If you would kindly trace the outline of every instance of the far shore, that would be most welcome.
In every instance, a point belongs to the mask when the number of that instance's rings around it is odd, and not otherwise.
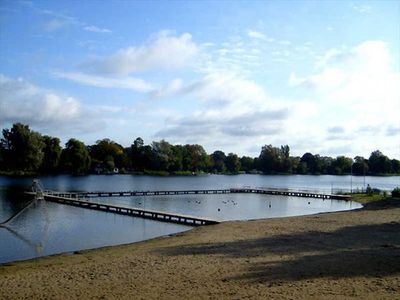
[[[243,175],[254,175],[277,176],[294,176],[298,175],[313,176],[347,176],[362,177],[366,176],[373,177],[385,177],[400,176],[400,173],[390,173],[386,174],[382,173],[376,174],[365,174],[367,175],[346,173],[338,174],[320,174],[308,173],[304,174],[296,173],[263,173],[260,171],[256,171],[246,172],[242,171],[235,173],[226,172],[218,173],[195,172],[187,171],[172,172],[162,171],[155,171],[149,170],[141,172],[137,171],[130,171],[115,173],[112,172],[108,173],[89,173],[81,174],[59,173],[47,174],[49,173],[41,173],[26,171],[0,171],[0,176],[20,178],[29,177],[56,176],[64,175],[75,176],[104,175],[110,176],[117,175],[145,176],[164,177],[171,177],[175,176],[184,177],[214,175],[224,175],[228,176]]]
[[[364,208],[352,211],[262,220],[226,222],[216,225],[201,227],[169,237],[163,237],[132,244],[78,252],[74,255],[59,255],[8,264],[0,266],[0,299],[40,298],[55,299],[311,299],[395,299],[400,297],[400,198],[367,203]]]

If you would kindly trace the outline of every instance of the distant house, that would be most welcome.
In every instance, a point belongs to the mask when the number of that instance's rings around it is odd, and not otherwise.
[[[116,167],[111,170],[108,170],[103,163],[98,163],[100,164],[97,164],[94,170],[95,174],[119,174],[119,168]]]

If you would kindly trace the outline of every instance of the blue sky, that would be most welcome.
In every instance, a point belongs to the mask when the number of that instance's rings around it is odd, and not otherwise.
[[[103,1],[10,1],[0,0],[0,127],[7,128],[16,122],[23,122],[42,133],[60,137],[63,143],[73,136],[90,145],[99,139],[108,137],[127,147],[139,136],[147,143],[164,139],[172,143],[200,143],[209,152],[216,150],[254,156],[259,154],[262,144],[290,144],[293,156],[309,152],[325,155],[367,156],[378,148],[391,157],[400,157],[400,1]]]

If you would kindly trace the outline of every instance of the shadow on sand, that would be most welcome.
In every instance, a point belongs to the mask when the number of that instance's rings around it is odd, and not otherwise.
[[[243,259],[248,262],[248,272],[230,279],[263,282],[302,280],[325,277],[334,278],[354,277],[358,276],[377,277],[400,274],[400,221],[380,224],[345,227],[332,232],[312,231],[294,234],[285,234],[256,239],[223,243],[199,244],[158,249],[157,251],[167,255],[216,255],[232,259]],[[367,209],[387,209],[385,205],[380,208],[376,205]]]

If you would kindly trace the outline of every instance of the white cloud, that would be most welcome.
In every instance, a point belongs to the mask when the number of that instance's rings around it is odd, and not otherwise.
[[[183,86],[176,92],[177,96],[190,99],[195,100],[201,108],[188,115],[183,116],[178,113],[173,117],[165,120],[165,125],[156,134],[156,138],[165,138],[173,142],[182,143],[194,142],[203,144],[206,148],[212,151],[223,146],[239,153],[247,153],[248,144],[258,139],[261,141],[267,138],[271,143],[280,133],[284,133],[286,129],[284,124],[290,115],[289,109],[279,101],[270,98],[261,86],[252,81],[230,73],[209,73],[202,79]],[[236,143],[239,136],[242,143]]]
[[[183,83],[182,79],[178,78],[175,78],[165,86],[160,88],[156,90],[153,90],[150,94],[150,98],[160,98],[166,96],[170,94],[175,94],[179,92],[182,88],[183,87]]]
[[[248,30],[247,34],[248,34],[249,37],[256,39],[266,40],[266,35],[260,32],[252,30]]]
[[[207,75],[202,79],[191,84],[183,88],[182,91],[185,94],[191,95],[202,101],[215,106],[224,106],[225,109],[234,108],[241,111],[251,109],[255,107],[264,107],[267,103],[267,96],[263,88],[262,88],[253,81],[242,78],[232,73],[220,72],[215,72]]]
[[[44,29],[49,32],[53,32],[67,27],[74,26],[86,31],[98,33],[111,33],[112,31],[106,28],[102,28],[92,25],[83,22],[76,18],[66,14],[55,11],[44,9],[35,8],[35,11],[41,14],[53,18],[44,24]],[[34,7],[33,3],[31,7]]]
[[[354,4],[351,4],[352,9],[361,14],[366,14],[371,12],[372,8],[371,6],[367,5],[362,5],[364,4],[357,5],[353,3]]]
[[[0,74],[0,124],[5,125],[20,122],[42,128],[51,129],[57,128],[61,131],[64,129],[76,129],[80,131],[89,131],[93,130],[98,126],[98,122],[89,119],[90,111],[82,105],[79,101],[72,97],[60,95],[52,91],[46,90],[32,84],[22,79],[12,79]]]
[[[154,90],[153,86],[141,79],[130,77],[114,78],[116,77],[104,77],[92,75],[76,72],[69,73],[61,72],[54,72],[53,75],[59,78],[63,78],[67,79],[86,85],[105,88],[113,88],[128,89],[143,93],[148,92]]]
[[[215,109],[209,109],[195,112],[189,116],[178,118],[170,118],[166,120],[166,126],[155,134],[157,137],[173,139],[180,139],[186,142],[195,136],[199,141],[208,145],[214,145],[210,148],[217,147],[221,143],[233,145],[236,144],[236,140],[232,140],[232,137],[240,137],[244,139],[253,138],[263,138],[272,136],[284,132],[281,124],[289,115],[286,109],[273,110],[249,111],[232,115],[221,110]]]
[[[292,74],[288,82],[293,86],[301,86],[310,88],[316,92],[328,102],[333,101],[349,105],[365,106],[363,110],[369,110],[381,107],[386,104],[388,109],[397,107],[400,94],[400,74],[392,69],[392,63],[390,54],[386,47],[385,43],[380,41],[367,41],[349,50],[332,50],[328,51],[319,63],[321,70],[319,73],[302,78]]]
[[[289,77],[289,86],[300,88],[299,92],[305,92],[309,98],[314,98],[318,111],[318,116],[308,120],[309,127],[325,147],[334,147],[334,143],[346,142],[352,137],[352,152],[367,155],[366,151],[371,151],[378,146],[385,152],[392,156],[399,156],[400,132],[388,131],[393,135],[389,138],[384,130],[376,130],[360,133],[360,128],[397,128],[400,111],[400,72],[394,68],[391,55],[384,42],[380,41],[366,41],[352,48],[332,49],[326,52],[317,64],[318,72],[308,76],[300,77],[293,73]],[[330,132],[326,130],[341,123],[345,126],[346,132],[342,134]],[[318,128],[326,128],[321,133]],[[316,124],[315,128],[310,124]]]
[[[57,19],[53,19],[46,23],[45,23],[44,27],[46,31],[51,32],[57,31],[58,30],[68,25],[68,22],[64,21],[66,20]]]
[[[84,30],[92,32],[101,33],[111,33],[112,31],[108,29],[104,28],[100,28],[92,25],[88,26],[86,26],[85,25]]]
[[[134,46],[120,50],[110,56],[91,60],[82,64],[81,67],[83,71],[104,75],[114,75],[125,76],[132,73],[156,69],[175,69],[183,66],[195,56],[199,50],[197,46],[192,40],[191,35],[187,33],[177,36],[172,35],[169,31],[162,31],[151,38],[145,45],[139,46]]]

